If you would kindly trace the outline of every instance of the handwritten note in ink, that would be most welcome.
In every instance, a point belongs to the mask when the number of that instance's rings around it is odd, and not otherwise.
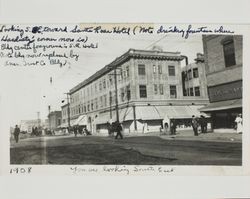
[[[99,38],[103,35],[120,35],[129,37],[141,35],[149,35],[153,34],[158,35],[175,34],[187,40],[191,35],[200,34],[231,34],[235,32],[227,29],[222,26],[214,29],[204,26],[193,27],[192,25],[181,26],[173,25],[134,24],[81,24],[79,25],[2,25],[0,27],[0,32],[1,50],[0,55],[2,66],[18,67],[19,66],[28,66],[32,67],[37,66],[52,66],[56,65],[61,67],[78,62],[81,55],[81,51],[84,49],[93,50],[98,49],[99,43],[96,39],[98,34]]]

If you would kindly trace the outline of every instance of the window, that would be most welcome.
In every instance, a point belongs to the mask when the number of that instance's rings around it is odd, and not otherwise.
[[[104,78],[103,83],[103,87],[105,90],[106,86],[106,80]]]
[[[87,110],[90,111],[90,104],[87,105]]]
[[[111,74],[109,78],[110,84],[111,87],[113,84],[113,80]]]
[[[95,105],[96,111],[98,108],[98,100],[99,99],[95,98]]]
[[[183,91],[183,95],[186,96],[187,96],[187,89],[184,89]]]
[[[141,75],[146,75],[145,66],[146,65],[138,65],[138,74]]]
[[[235,57],[235,51],[234,44],[233,40],[229,40],[229,41],[224,42],[223,47],[224,54],[225,64],[226,67],[234,66],[236,64]]]
[[[200,87],[199,86],[194,88],[195,90],[195,96],[200,96]]]
[[[154,94],[157,95],[158,93],[158,88],[157,84],[154,84]]]
[[[127,73],[126,71],[127,75],[126,73],[127,77],[129,77],[129,66],[127,66],[126,69]]]
[[[100,81],[99,85],[99,89],[101,92],[102,88],[102,83]]]
[[[121,95],[121,100],[122,102],[126,99],[124,99],[125,97],[124,88],[122,88],[120,89]]]
[[[94,110],[94,105],[92,100],[91,105],[91,110]]]
[[[103,96],[104,104],[103,106],[106,107],[107,105],[107,96],[105,95]]]
[[[176,85],[170,85],[170,98],[177,98],[177,94]]]
[[[194,96],[193,88],[189,88],[189,92],[190,96]]]
[[[147,92],[146,85],[139,85],[140,98],[147,98]]]
[[[126,88],[127,96],[127,100],[130,100],[131,98],[131,96],[130,85],[127,85]]]
[[[124,74],[122,69],[121,68],[120,73],[121,81],[124,77]]]
[[[192,72],[190,68],[188,71],[188,80],[192,79]]]
[[[164,91],[163,90],[163,84],[160,84],[159,87],[160,95],[163,95]]]
[[[153,73],[156,74],[156,67],[157,66],[153,65]]]
[[[160,65],[158,65],[158,73],[161,74],[162,74],[162,66]]]
[[[198,68],[194,68],[193,71],[193,78],[198,78],[199,77]]]
[[[85,104],[84,106],[84,112],[86,112],[87,111],[86,106]]]
[[[168,66],[169,77],[170,76],[175,76],[175,66]]]
[[[112,93],[113,92],[109,91],[109,103],[111,106],[112,102]]]
[[[100,106],[102,109],[103,105],[103,99],[101,95],[100,100]]]
[[[97,83],[95,83],[95,91],[97,94]]]

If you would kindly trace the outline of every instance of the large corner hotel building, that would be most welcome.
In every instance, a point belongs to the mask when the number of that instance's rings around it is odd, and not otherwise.
[[[119,121],[122,122],[125,132],[136,132],[159,131],[169,119],[173,118],[181,120],[190,119],[192,115],[197,115],[201,113],[197,110],[208,103],[207,97],[201,96],[183,96],[181,63],[186,58],[178,52],[165,52],[157,50],[140,50],[130,49],[125,53],[87,79],[82,82],[70,90],[70,113],[71,125],[75,123],[80,117],[83,118],[83,123],[93,133],[101,133],[107,131],[107,122],[116,121],[116,102],[115,73],[117,82],[117,92],[119,116]]]

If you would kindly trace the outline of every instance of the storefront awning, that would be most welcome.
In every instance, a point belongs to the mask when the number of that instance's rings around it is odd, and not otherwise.
[[[87,125],[87,116],[85,115],[80,115],[74,122],[73,124],[72,122],[72,126],[76,126],[77,125],[82,126],[83,125]]]
[[[166,106],[168,107],[161,108],[159,109],[163,116],[164,113],[164,120],[171,119],[187,119],[192,118],[193,115],[199,117],[201,114],[199,110],[202,106]],[[202,114],[206,117],[210,117],[208,115],[204,114]]]
[[[237,108],[242,108],[242,99],[237,99],[235,100],[230,100],[218,102],[211,103],[208,105],[200,109],[198,109],[202,112],[207,112],[223,110]]]
[[[95,124],[104,124],[108,122],[114,122],[116,119],[116,112],[114,109],[112,112],[112,118],[110,117],[111,115],[110,116],[110,111],[103,113],[99,114],[99,115],[94,121]],[[119,119],[121,122],[131,120],[133,120],[133,111],[132,107],[128,107],[128,108],[119,109]]]
[[[137,119],[148,120],[175,119],[183,119],[192,118],[193,115],[198,116],[202,115],[201,114],[199,110],[199,109],[203,107],[204,106],[197,106],[191,105],[193,106],[152,106],[136,107],[136,117]],[[202,114],[206,117],[210,117],[208,115],[204,114]]]
[[[137,106],[135,107],[136,113],[136,120],[149,120],[180,119],[186,119],[190,118],[194,115],[199,117],[202,113],[198,110],[204,106],[197,106],[193,105],[187,106],[154,106],[150,105],[152,106]],[[113,121],[113,123],[116,119],[116,112],[114,109],[112,112],[112,119],[111,119],[109,111],[104,113],[99,114],[97,118],[93,121],[96,124],[104,124],[108,122]],[[127,107],[129,108],[119,109],[119,119],[121,122],[134,120],[132,119],[134,119],[133,107]],[[207,114],[203,113],[204,117],[209,117]]]

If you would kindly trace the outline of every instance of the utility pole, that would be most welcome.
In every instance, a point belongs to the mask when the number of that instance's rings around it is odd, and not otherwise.
[[[110,119],[112,119],[112,93],[113,92],[109,91],[109,95],[110,109]]]
[[[119,121],[119,117],[118,102],[118,95],[117,80],[117,72],[115,67],[114,71],[115,85],[115,100],[116,106],[115,104],[116,110],[116,117],[118,123]]]
[[[119,122],[119,116],[118,101],[118,95],[117,80],[117,75],[121,75],[119,74],[117,74],[117,70],[116,67],[114,67],[110,66],[111,69],[114,69],[114,74],[108,74],[110,75],[114,75],[114,77],[115,83],[114,81],[115,87],[115,102],[116,116],[116,121]]]
[[[40,112],[38,110],[37,114],[38,122],[38,128],[40,125]]]
[[[70,99],[69,101],[70,97],[69,99],[69,93],[63,93],[67,95],[67,109],[68,123],[68,127],[70,128],[71,127],[70,124]]]
[[[48,120],[49,124],[49,130],[51,130],[51,127],[50,116],[51,118],[50,114],[51,106],[49,104],[48,109],[49,114],[48,117],[49,122]]]

